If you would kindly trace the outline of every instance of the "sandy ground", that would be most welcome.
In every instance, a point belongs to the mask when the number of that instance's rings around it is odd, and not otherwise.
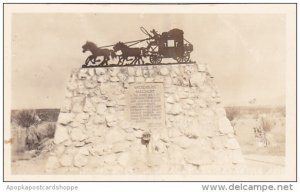
[[[245,161],[245,165],[247,168],[247,170],[245,170],[245,174],[265,175],[279,175],[284,173],[285,169],[285,157],[283,156],[274,156],[256,155],[244,155]]]
[[[279,156],[253,155],[244,155],[245,161],[244,167],[246,167],[242,174],[253,174],[257,175],[261,174],[266,175],[271,174],[280,174],[284,172],[284,156]],[[15,174],[22,175],[26,175],[31,174],[29,175],[42,174],[46,174],[44,170],[45,170],[45,166],[47,159],[46,155],[45,157],[40,157],[34,158],[30,160],[22,160],[16,161],[12,163],[12,173]]]
[[[30,160],[20,160],[13,162],[12,163],[12,174],[19,174],[24,175],[33,174],[45,174],[45,167],[47,159],[47,157],[36,157],[38,158],[33,158]]]

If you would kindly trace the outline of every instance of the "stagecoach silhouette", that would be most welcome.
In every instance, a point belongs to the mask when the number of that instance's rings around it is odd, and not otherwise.
[[[82,47],[83,52],[90,51],[91,55],[87,57],[86,61],[82,67],[93,67],[114,66],[135,65],[139,65],[146,64],[154,65],[169,64],[161,62],[165,58],[173,58],[176,62],[171,64],[193,63],[190,58],[190,54],[193,50],[193,45],[189,41],[184,38],[184,32],[181,30],[176,28],[171,30],[167,32],[160,34],[154,29],[149,32],[143,27],[140,27],[141,31],[149,37],[147,38],[133,41],[123,42],[117,42],[116,44],[98,47],[95,43],[87,41]],[[132,47],[142,42],[146,42],[147,46],[143,47]],[[145,63],[143,58],[148,58],[151,63]],[[118,63],[111,63],[108,61],[118,59]]]

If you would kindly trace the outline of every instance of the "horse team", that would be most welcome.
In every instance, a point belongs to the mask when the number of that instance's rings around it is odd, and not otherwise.
[[[113,50],[101,48],[98,47],[95,43],[87,41],[82,47],[83,51],[83,52],[90,51],[91,55],[86,59],[84,66],[101,66],[108,65],[108,60],[118,58],[118,62],[117,65],[124,65],[125,61],[132,61],[128,64],[133,65],[140,64],[144,64],[143,57],[147,57],[147,50],[144,48],[133,48],[126,45],[125,43],[121,42],[116,43],[113,47]],[[119,50],[122,54],[116,55]],[[100,57],[104,58],[102,60],[98,59]],[[100,62],[100,64],[96,63]]]

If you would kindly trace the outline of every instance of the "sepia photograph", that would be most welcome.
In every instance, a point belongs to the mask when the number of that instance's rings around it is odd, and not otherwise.
[[[288,4],[116,4],[5,4],[4,10],[4,180],[10,181],[178,181],[296,181],[296,4]]]

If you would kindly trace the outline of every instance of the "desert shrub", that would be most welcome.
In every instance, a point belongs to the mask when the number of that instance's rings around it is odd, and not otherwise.
[[[18,125],[24,128],[28,128],[33,125],[37,124],[39,121],[39,119],[38,119],[34,110],[26,110],[19,112],[16,116],[16,121]]]
[[[41,139],[46,138],[53,138],[55,133],[55,130],[56,126],[54,122],[43,122],[37,126],[37,132],[39,136]]]
[[[226,114],[227,118],[231,121],[236,118],[239,114],[239,109],[235,107],[229,107],[227,108],[226,109]]]
[[[12,142],[12,153],[13,155],[17,155],[23,153],[27,149],[26,144],[26,129],[21,129],[20,127],[16,127],[11,129],[13,137]]]
[[[40,140],[39,133],[38,134],[36,127],[34,126],[32,126],[26,129],[26,146],[28,150],[32,150],[37,148]]]
[[[45,140],[50,139],[54,137],[55,129],[55,122],[44,122],[39,118],[38,113],[34,110],[23,110],[21,111],[15,112],[12,116],[13,120],[19,127],[18,126],[19,132],[17,129],[14,133],[13,131],[14,137],[18,139],[16,140],[20,140],[23,142],[16,142],[14,148],[15,146],[16,151],[24,152],[24,150],[32,150],[39,149],[42,141],[44,142]],[[55,117],[57,115],[54,115],[49,118]],[[50,114],[54,114],[52,113],[50,112]]]
[[[274,123],[269,119],[265,117],[262,117],[261,122],[261,126],[264,131],[265,132],[269,132],[273,129],[274,125]]]
[[[36,113],[37,113],[39,117],[42,121],[55,122],[57,121],[60,110],[58,109],[36,109]]]
[[[40,144],[37,149],[38,149],[39,153],[47,153],[54,150],[55,146],[54,140],[52,139],[45,139],[41,141]]]
[[[32,126],[26,129],[26,145],[29,150],[36,149],[40,148],[40,145],[46,141],[44,140],[47,140],[53,138],[55,133],[55,127],[56,129],[55,123],[43,122],[36,126]]]
[[[54,138],[56,128],[56,124],[54,123],[50,123],[52,124],[48,124],[47,135],[47,137],[52,138]]]

